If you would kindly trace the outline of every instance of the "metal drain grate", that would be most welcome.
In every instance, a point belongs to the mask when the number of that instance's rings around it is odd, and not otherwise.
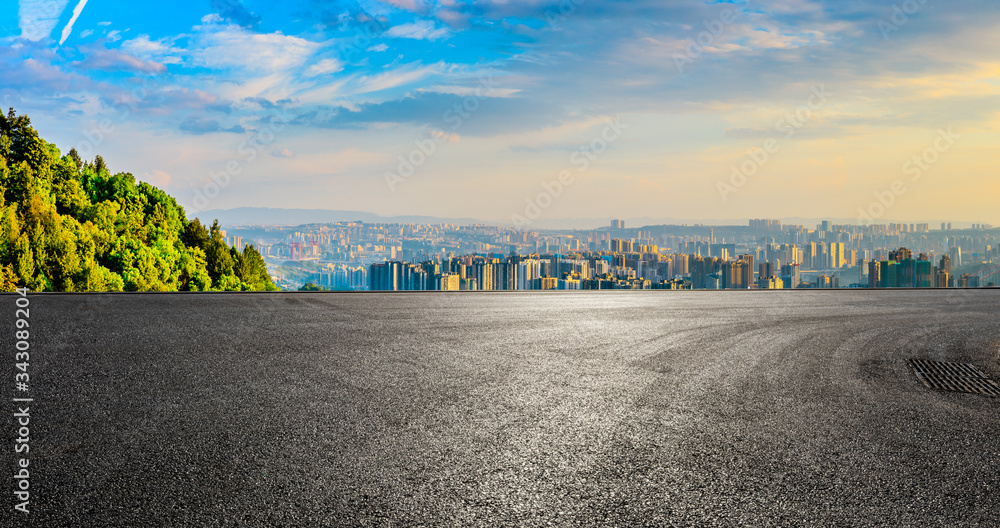
[[[907,359],[906,361],[914,371],[917,376],[927,387],[932,389],[954,391],[996,396],[1000,396],[1000,386],[971,364],[938,361],[921,359]]]

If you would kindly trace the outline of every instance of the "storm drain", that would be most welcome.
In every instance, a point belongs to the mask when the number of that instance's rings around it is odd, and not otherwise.
[[[1000,386],[971,364],[919,359],[908,359],[906,360],[917,376],[927,387],[932,389],[954,391],[996,396],[1000,396]]]

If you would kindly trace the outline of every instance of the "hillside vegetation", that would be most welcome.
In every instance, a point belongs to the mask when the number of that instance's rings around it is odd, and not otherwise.
[[[112,175],[99,155],[92,161],[83,161],[74,149],[63,156],[56,146],[39,137],[26,115],[16,115],[12,108],[6,116],[0,115],[0,284],[5,292],[24,285],[34,291],[147,291],[276,290],[262,257],[250,244],[241,252],[227,245],[216,221],[208,228],[197,219],[189,222],[182,207],[167,193],[145,182],[137,182],[131,173],[120,172]]]

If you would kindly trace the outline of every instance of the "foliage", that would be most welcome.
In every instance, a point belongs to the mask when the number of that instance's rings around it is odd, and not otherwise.
[[[73,148],[64,157],[54,145],[39,137],[27,117],[10,110],[6,117],[0,114],[0,289],[8,292],[21,285],[37,291],[137,291],[277,290],[260,255],[250,244],[240,252],[226,244],[217,220],[208,229],[197,219],[188,221],[181,205],[163,191],[124,172],[111,174],[100,155],[86,163]]]
[[[320,286],[311,282],[309,282],[300,287],[298,291],[328,291],[327,289]]]

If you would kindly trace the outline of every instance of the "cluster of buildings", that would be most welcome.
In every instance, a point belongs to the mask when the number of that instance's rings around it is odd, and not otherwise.
[[[364,290],[369,288],[368,275],[368,269],[364,266],[353,266],[342,264],[328,264],[324,268],[317,272],[314,280],[310,281],[324,288],[334,290]]]
[[[684,281],[667,279],[671,263],[667,260],[656,263],[650,261],[627,261],[624,255],[588,255],[511,255],[503,257],[474,255],[449,258],[445,260],[410,263],[396,261],[372,264],[369,273],[371,290],[437,290],[448,291],[471,290],[487,291],[502,290],[551,290],[684,288]],[[648,268],[643,272],[642,263]]]
[[[731,259],[693,254],[663,254],[644,246],[640,251],[613,252],[609,254],[590,252],[568,255],[472,255],[414,263],[391,261],[371,264],[369,276],[369,290],[398,291],[421,290],[454,291],[620,289],[756,289],[841,288],[840,274],[828,272],[813,273],[808,280],[803,277],[803,265],[792,258],[786,265],[779,259],[759,261],[756,254],[744,254]],[[852,283],[851,287],[887,288],[980,287],[980,275],[967,274],[957,277],[953,276],[950,255],[943,255],[936,267],[925,253],[913,258],[911,250],[900,248],[890,252],[887,260],[860,261],[857,265],[859,281]],[[1000,266],[993,273],[1000,276]]]
[[[868,261],[868,288],[917,288],[980,287],[980,279],[983,275],[965,273],[958,277],[953,276],[952,272],[951,255],[942,255],[936,266],[931,262],[929,255],[921,254],[914,259],[911,251],[905,248],[890,253],[889,259],[885,261]]]
[[[585,230],[525,230],[482,224],[404,224],[349,222],[295,226],[257,226],[229,228],[234,242],[253,241],[284,288],[312,282],[329,289],[420,290],[667,289],[708,289],[884,287],[975,287],[1000,282],[993,270],[1000,261],[1000,230],[983,223],[956,229],[944,222],[939,231],[926,224],[836,225],[826,220],[812,228],[785,224],[773,219],[754,219],[744,226],[668,225],[628,228],[623,220],[614,220],[608,227]]]

